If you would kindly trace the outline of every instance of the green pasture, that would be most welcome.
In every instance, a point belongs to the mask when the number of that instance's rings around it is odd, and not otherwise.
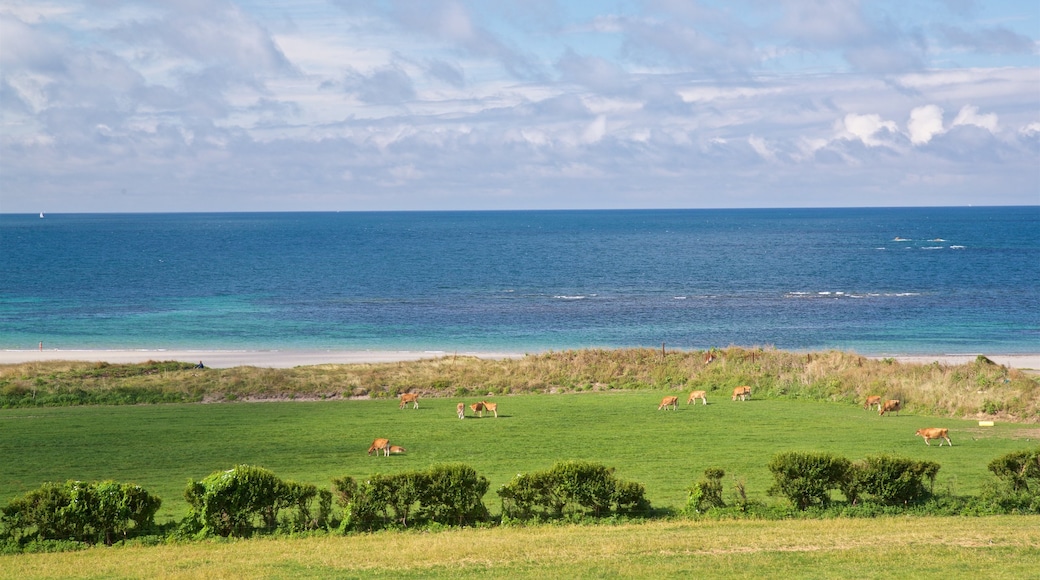
[[[688,488],[708,466],[725,469],[727,499],[733,481],[743,480],[750,498],[778,502],[764,493],[773,480],[765,465],[780,451],[825,451],[855,459],[880,452],[940,463],[937,487],[961,495],[976,493],[992,477],[985,465],[999,455],[1036,446],[1040,433],[1035,424],[1004,424],[982,429],[976,422],[910,414],[882,417],[851,404],[757,398],[743,403],[716,397],[706,405],[682,405],[678,412],[656,408],[665,391],[499,396],[499,416],[456,418],[457,398],[421,399],[419,409],[399,409],[395,400],[370,400],[32,408],[0,410],[0,505],[48,481],[109,479],[137,483],[165,500],[157,521],[182,518],[188,508],[182,496],[186,482],[243,462],[268,468],[280,477],[328,487],[332,478],[423,469],[438,462],[466,462],[492,482],[484,502],[496,513],[500,506],[495,490],[518,473],[549,468],[558,459],[584,459],[614,467],[619,478],[643,483],[654,507],[682,508]],[[948,427],[954,447],[927,445],[913,433],[921,427]],[[367,456],[365,451],[376,436],[407,448],[406,455],[386,457]]]
[[[887,517],[872,519],[681,521],[654,521],[638,524],[579,526],[573,525],[452,529],[435,533],[385,532],[345,536],[329,535],[306,538],[264,537],[249,540],[196,542],[154,546],[101,547],[77,552],[0,555],[0,578],[349,578],[692,578],[863,579],[970,578],[1033,579],[1040,568],[1040,516],[998,516],[994,517]]]

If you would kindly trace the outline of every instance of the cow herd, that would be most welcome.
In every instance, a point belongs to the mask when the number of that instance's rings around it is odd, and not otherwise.
[[[369,456],[373,454],[387,456],[394,454],[406,454],[406,449],[400,446],[390,444],[389,440],[385,438],[376,438],[368,449]],[[485,412],[493,414],[498,419],[497,403],[482,400],[468,406],[474,415],[483,418]],[[404,409],[408,404],[412,404],[412,409],[419,409],[419,395],[415,393],[402,393],[399,400],[399,409]],[[465,420],[467,404],[460,402],[456,408],[457,417]]]
[[[880,416],[890,413],[897,413],[902,410],[902,401],[897,399],[883,400],[881,396],[873,395],[866,397],[863,408],[870,409],[877,407]],[[393,454],[402,454],[407,451],[402,447],[390,444],[389,440],[384,438],[376,438],[368,450],[368,454],[383,452],[384,457]],[[930,439],[940,439],[940,448],[944,440],[952,447],[947,428],[924,428],[918,430],[915,435],[923,437],[926,444],[930,446]],[[468,405],[473,415],[483,418],[484,412],[493,413],[497,419],[497,403],[482,401]],[[751,386],[739,386],[734,388],[731,401],[745,401],[751,398]],[[404,409],[409,403],[413,405],[413,409],[418,409],[419,395],[414,393],[403,393],[400,397],[399,409]],[[680,399],[676,396],[665,396],[658,405],[658,410],[667,409],[678,410]],[[687,400],[687,406],[700,400],[703,405],[707,405],[706,390],[691,391]],[[460,401],[455,409],[458,419],[465,419],[467,405]]]

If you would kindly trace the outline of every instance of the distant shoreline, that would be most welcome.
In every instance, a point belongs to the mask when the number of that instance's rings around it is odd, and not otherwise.
[[[469,356],[487,359],[516,359],[539,352],[479,351],[452,351],[430,350],[419,351],[397,350],[244,350],[160,349],[71,349],[17,350],[0,350],[0,364],[14,364],[62,360],[117,363],[138,363],[150,360],[175,360],[187,362],[201,362],[206,366],[216,368],[228,368],[240,366],[252,366],[266,368],[287,368],[328,364],[355,364],[400,362],[442,358],[448,356]],[[898,355],[866,356],[874,360],[891,359],[904,363],[957,365],[971,362],[980,354],[1001,365],[1022,370],[1040,370],[1040,353],[1022,354],[1002,354],[975,353],[971,354]]]

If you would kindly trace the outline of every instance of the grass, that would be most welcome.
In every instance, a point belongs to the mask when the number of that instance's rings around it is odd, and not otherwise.
[[[865,520],[658,522],[612,526],[544,526],[529,528],[458,529],[436,533],[379,533],[346,537],[278,538],[141,547],[122,547],[51,554],[0,555],[0,578],[487,578],[709,577],[714,578],[901,578],[968,577],[1035,578],[1040,565],[1040,516],[967,518],[885,518]]]
[[[497,397],[500,417],[456,419],[455,403],[477,399],[421,399],[419,409],[401,409],[391,400],[99,406],[15,409],[0,411],[0,455],[4,460],[0,504],[49,481],[110,479],[137,483],[165,500],[158,521],[182,518],[188,507],[182,496],[186,482],[243,462],[267,467],[280,477],[328,487],[332,478],[424,469],[437,462],[466,462],[492,482],[485,502],[494,513],[500,508],[495,490],[519,472],[546,469],[559,459],[584,459],[615,467],[618,478],[643,483],[654,506],[682,508],[688,487],[710,466],[725,469],[727,495],[735,481],[743,480],[752,499],[776,501],[764,495],[772,480],[766,465],[776,452],[819,450],[843,455],[854,460],[877,452],[936,461],[942,465],[936,485],[960,495],[975,493],[993,476],[985,469],[989,461],[1008,452],[1036,447],[1040,432],[1034,424],[1004,424],[981,429],[975,421],[940,418],[908,412],[883,418],[854,404],[792,399],[754,399],[744,403],[714,396],[707,405],[683,405],[679,411],[656,410],[664,391],[629,391],[621,392]],[[932,426],[949,427],[954,447],[925,446],[915,429]],[[408,454],[386,458],[365,455],[375,437],[387,437],[408,450]]]
[[[486,394],[554,393],[654,389],[707,390],[715,395],[726,394],[739,385],[753,385],[757,394],[778,398],[855,402],[870,394],[903,400],[908,410],[936,415],[1034,422],[1040,421],[1040,391],[1036,376],[996,365],[984,357],[966,365],[904,364],[889,360],[873,360],[840,351],[804,354],[768,349],[730,348],[717,351],[717,359],[708,365],[702,352],[638,349],[565,351],[526,356],[520,359],[492,360],[462,357],[396,363],[309,366],[283,370],[249,367],[195,370],[190,363],[152,362],[140,365],[59,362],[0,365],[0,408],[90,404],[122,404],[269,399],[395,398],[400,392],[420,392],[424,397],[475,396]]]

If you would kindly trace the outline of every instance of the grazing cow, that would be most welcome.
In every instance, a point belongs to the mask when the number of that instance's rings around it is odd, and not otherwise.
[[[484,408],[484,402],[480,402],[469,405],[470,409],[472,410],[474,414],[479,414],[482,419]]]
[[[948,436],[948,428],[925,428],[916,430],[915,435],[923,437],[927,445],[930,445],[930,439],[944,439],[952,447],[952,442]],[[939,446],[943,445],[941,440]]]
[[[732,399],[735,402],[739,397],[741,401],[744,401],[751,397],[751,386],[739,386],[734,389]]]
[[[657,410],[666,409],[671,406],[673,410],[677,410],[678,406],[678,396],[665,396],[662,400]]]
[[[376,438],[368,450],[368,454],[371,455],[374,450],[378,456],[379,451],[383,451],[385,456],[389,455],[390,444],[388,439],[384,438]]]
[[[706,391],[698,390],[699,391],[694,391],[689,395],[687,403],[689,405],[697,399],[701,399],[703,405],[706,405]]]
[[[715,360],[716,356],[713,351],[708,351],[705,356],[704,363],[705,364],[709,364]]]
[[[901,400],[888,400],[879,406],[879,415],[883,416],[887,412],[894,412],[898,413],[901,409]]]
[[[480,401],[486,411],[494,413],[494,415],[497,419],[497,403],[493,403],[484,401]]]
[[[400,403],[399,408],[401,409],[405,408],[408,403],[413,403],[413,408],[418,409],[418,403],[419,395],[415,393],[402,393],[400,399]]]
[[[389,453],[392,454],[402,454],[406,453],[406,449],[400,446],[394,445],[393,445],[389,447]]]
[[[870,408],[876,405],[880,408],[881,404],[881,396],[872,395],[867,397],[864,406],[865,410]]]
[[[457,415],[459,419],[464,419],[465,417],[465,403],[461,402],[457,404]]]

